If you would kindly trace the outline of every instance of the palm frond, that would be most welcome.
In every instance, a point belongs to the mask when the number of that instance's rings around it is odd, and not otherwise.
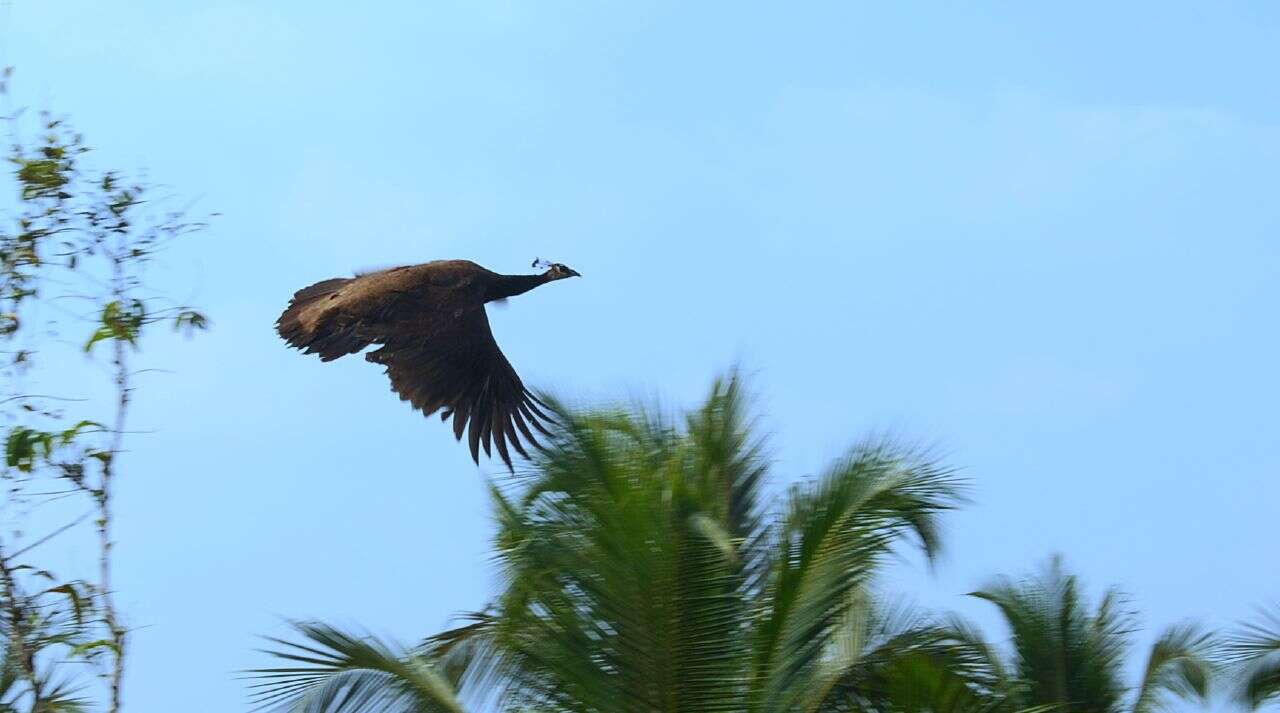
[[[953,614],[946,617],[940,626],[945,631],[952,650],[958,653],[956,662],[963,665],[963,675],[976,685],[994,695],[1009,699],[1022,700],[1021,684],[1010,671],[1003,660],[1001,654],[981,633],[974,624],[959,616]]]
[[[1152,713],[1167,707],[1170,697],[1194,700],[1207,699],[1209,683],[1214,667],[1212,662],[1214,637],[1195,624],[1186,623],[1166,629],[1152,646],[1133,708],[1134,713]]]
[[[959,484],[953,473],[911,451],[885,443],[873,443],[856,449],[850,456],[833,466],[819,482],[794,489],[772,558],[772,573],[763,600],[763,614],[754,641],[753,687],[757,707],[766,710],[793,709],[834,644],[836,634],[859,593],[864,590],[881,563],[903,538],[914,533],[927,556],[933,556],[939,547],[937,517],[960,502]]]
[[[42,683],[42,694],[40,704],[37,710],[41,713],[85,713],[92,710],[91,701],[78,693],[83,689],[69,680],[54,681],[46,678]]]
[[[1126,690],[1121,677],[1124,656],[1133,627],[1132,616],[1123,609],[1123,597],[1114,590],[1106,592],[1094,613],[1090,613],[1080,591],[1077,578],[1065,572],[1059,558],[1054,557],[1041,576],[1017,582],[1002,578],[972,595],[996,605],[1011,630],[1015,654],[1014,675],[1024,685],[1027,705],[1060,705],[1074,711],[1116,711],[1122,705]]]
[[[1234,674],[1235,682],[1234,698],[1243,705],[1255,708],[1280,697],[1280,606],[1267,610],[1259,610],[1257,620],[1245,623],[1224,642],[1222,653],[1225,665]]]
[[[758,424],[749,412],[749,399],[741,375],[736,371],[724,378],[716,380],[703,406],[687,417],[687,435],[693,460],[689,465],[691,483],[703,491],[696,494],[704,507],[710,507],[713,520],[724,523],[724,529],[735,544],[748,582],[758,580],[767,568],[769,549],[765,546],[769,525],[764,508],[760,502],[761,489],[769,474],[769,450],[766,438],[759,434]]]
[[[585,415],[561,414],[559,436],[539,460],[540,473],[517,503],[495,491],[495,510],[499,515],[499,559],[506,584],[495,610],[501,622],[497,639],[520,677],[523,695],[533,691],[540,703],[576,701],[587,710],[730,710],[741,681],[742,602],[736,531],[724,494],[735,489],[726,479],[731,452],[709,454],[657,418],[636,419],[618,411]],[[716,390],[700,418],[703,442],[724,446],[712,432],[716,413],[732,422],[733,399]]]
[[[465,624],[436,634],[423,641],[415,650],[415,654],[432,662],[458,693],[460,699],[476,710],[492,710],[506,692],[507,681],[512,680],[511,662],[496,638],[500,623],[491,610],[465,614],[462,618]]]
[[[876,606],[859,619],[866,625],[866,634],[857,638],[859,653],[846,658],[847,666],[830,685],[816,705],[806,704],[804,709],[827,713],[854,711],[928,711],[932,713],[1012,713],[1021,709],[1019,690],[1015,682],[1007,679],[998,656],[967,622],[954,617],[938,618],[901,604]]]
[[[253,703],[261,710],[290,711],[296,713],[362,713],[371,711],[417,713],[443,712],[459,713],[463,711],[449,682],[428,660],[410,653],[397,651],[391,646],[372,637],[353,634],[322,623],[294,622],[293,627],[302,640],[268,639],[280,647],[266,652],[295,665],[283,667],[258,669],[247,672],[257,683],[250,686]]]

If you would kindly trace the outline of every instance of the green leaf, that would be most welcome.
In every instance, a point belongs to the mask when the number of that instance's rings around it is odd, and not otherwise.
[[[23,472],[32,472],[37,461],[42,458],[47,460],[53,454],[55,439],[54,434],[21,426],[11,428],[5,444],[6,466],[17,469]]]
[[[1244,623],[1228,637],[1221,653],[1222,659],[1233,679],[1233,697],[1239,702],[1250,708],[1256,709],[1272,701],[1280,700],[1280,605],[1270,610],[1260,610],[1254,620]]]
[[[104,430],[105,426],[98,422],[87,420],[82,420],[70,428],[63,431],[60,436],[61,444],[65,446],[71,444],[79,434],[88,429],[95,429]]]
[[[20,160],[17,176],[22,187],[21,197],[25,201],[56,196],[69,181],[66,165],[58,158],[45,158],[41,159]]]
[[[414,654],[400,651],[372,637],[355,635],[324,624],[294,622],[293,627],[301,636],[301,642],[268,639],[281,647],[270,653],[290,663],[288,667],[261,669],[246,672],[260,682],[251,686],[254,701],[262,708],[323,711],[330,713],[382,712],[387,713],[464,713],[451,684],[431,663]]]
[[[91,335],[83,348],[86,353],[90,352],[96,343],[106,340],[117,340],[124,341],[136,347],[139,334],[147,316],[145,304],[141,300],[133,299],[127,305],[118,300],[107,303],[103,308],[100,318],[100,325]]]
[[[74,618],[77,623],[83,623],[83,616],[85,604],[80,593],[74,585],[69,583],[44,590],[48,594],[64,594],[69,600],[72,606]]]
[[[189,335],[193,333],[197,330],[204,330],[208,329],[208,320],[204,315],[196,311],[188,309],[180,310],[174,321],[174,330],[183,332]]]
[[[71,657],[82,657],[100,650],[107,650],[118,654],[119,650],[118,645],[113,641],[109,639],[100,639],[94,641],[78,644],[72,647],[69,653]]]
[[[115,333],[111,327],[107,326],[101,326],[94,331],[83,347],[83,351],[87,353],[91,351],[94,345],[101,341],[112,339]]]

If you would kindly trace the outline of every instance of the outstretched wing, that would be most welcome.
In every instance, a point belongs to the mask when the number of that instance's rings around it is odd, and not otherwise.
[[[480,445],[491,455],[491,443],[507,467],[512,468],[508,446],[527,458],[521,439],[536,447],[541,447],[533,433],[534,429],[550,435],[543,422],[553,420],[541,407],[546,408],[525,387],[495,341],[483,306],[477,305],[436,317],[430,329],[414,334],[412,330],[387,338],[383,346],[367,355],[368,361],[384,365],[394,391],[427,416],[440,411],[443,420],[453,419],[453,431],[459,440],[467,433],[473,458],[478,465]]]

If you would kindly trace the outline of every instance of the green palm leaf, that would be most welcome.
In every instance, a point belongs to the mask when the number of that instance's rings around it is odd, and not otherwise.
[[[258,669],[248,672],[259,682],[251,686],[253,701],[259,708],[300,713],[360,713],[368,711],[416,713],[463,713],[448,681],[427,660],[409,653],[397,652],[390,646],[371,637],[358,636],[324,624],[293,623],[301,641],[270,639],[281,648],[267,652],[294,665],[286,667]]]
[[[838,633],[857,598],[863,595],[882,561],[906,535],[914,534],[929,557],[935,556],[939,545],[937,516],[959,503],[958,483],[952,473],[913,452],[885,443],[874,443],[859,448],[828,471],[817,483],[793,489],[772,557],[772,572],[763,599],[764,617],[755,634],[754,693],[760,710],[794,710],[802,696],[816,684],[823,660],[830,655]]]
[[[1136,690],[1124,685],[1123,671],[1135,622],[1118,590],[1107,590],[1093,610],[1088,606],[1076,577],[1065,572],[1060,558],[1054,557],[1039,576],[1018,581],[1002,578],[972,595],[995,604],[1011,630],[1014,655],[1005,686],[1006,697],[1024,706],[1047,706],[1062,710],[1096,713],[1149,713],[1167,708],[1176,698],[1205,700],[1213,667],[1215,644],[1213,637],[1194,624],[1183,624],[1166,629],[1152,646]]]
[[[1256,708],[1280,697],[1280,606],[1268,611],[1260,611],[1257,621],[1246,623],[1226,641],[1223,650],[1225,662],[1236,674],[1237,683],[1234,695],[1239,702],[1252,708]]]
[[[1210,678],[1213,672],[1212,658],[1214,647],[1214,637],[1196,625],[1188,623],[1169,628],[1158,639],[1152,647],[1133,709],[1134,713],[1151,713],[1165,708],[1173,697],[1195,700],[1207,699]]]
[[[1075,577],[1064,572],[1059,559],[1055,557],[1041,577],[1019,582],[1002,579],[972,595],[996,604],[1011,629],[1015,653],[1014,674],[1025,686],[1028,705],[1063,705],[1078,711],[1116,711],[1121,705],[1127,692],[1120,674],[1124,654],[1133,625],[1131,617],[1121,609],[1121,596],[1115,591],[1107,592],[1092,615],[1087,609]]]

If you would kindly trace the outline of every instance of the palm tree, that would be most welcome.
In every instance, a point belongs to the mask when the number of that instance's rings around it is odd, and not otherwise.
[[[1130,648],[1130,636],[1136,629],[1133,615],[1125,610],[1123,598],[1115,588],[1107,591],[1092,612],[1084,600],[1077,577],[1064,572],[1060,558],[1054,557],[1041,576],[1019,582],[1002,578],[972,595],[995,604],[1011,631],[1013,655],[1003,688],[1019,706],[1052,708],[1073,713],[1150,713],[1164,708],[1173,698],[1204,699],[1207,693],[1213,650],[1212,637],[1193,624],[1176,625],[1164,631],[1149,651],[1141,682],[1133,689],[1124,684],[1123,667]],[[988,662],[999,670],[1006,670],[993,654]]]
[[[1251,708],[1256,708],[1280,698],[1280,606],[1260,612],[1259,621],[1243,623],[1237,632],[1226,640],[1224,648],[1226,662],[1237,674],[1238,683],[1235,694],[1237,700]]]
[[[959,505],[960,485],[953,473],[919,452],[882,440],[865,442],[831,465],[820,478],[790,488],[780,509],[768,508],[765,493],[772,475],[765,445],[747,411],[741,380],[735,376],[716,382],[707,401],[677,425],[645,410],[575,413],[552,403],[558,424],[545,452],[509,487],[491,487],[498,532],[494,544],[504,583],[487,607],[469,615],[467,623],[407,650],[321,624],[298,624],[299,640],[277,640],[273,653],[288,663],[280,668],[256,670],[255,699],[266,707],[297,711],[456,711],[469,704],[515,711],[700,712],[885,710],[910,674],[920,681],[916,694],[930,686],[957,711],[991,710],[1000,703],[986,690],[970,653],[934,622],[873,597],[874,576],[894,551],[912,541],[931,559],[939,551],[938,515]],[[902,709],[944,709],[915,701]]]

